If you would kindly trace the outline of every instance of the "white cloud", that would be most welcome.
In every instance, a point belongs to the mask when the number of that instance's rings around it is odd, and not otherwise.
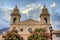
[[[11,8],[4,8],[3,12],[8,13],[10,13],[12,11]]]
[[[43,7],[43,5],[41,5],[40,8],[41,10]]]
[[[29,12],[30,11],[34,9],[40,8],[41,6],[41,4],[35,5],[37,4],[32,3],[28,5],[24,8],[21,9],[24,9],[20,11],[24,14],[28,14]]]
[[[57,25],[60,25],[60,22],[55,21],[51,21],[52,26],[54,30],[57,30]]]
[[[24,14],[28,14],[31,9],[32,11],[33,7],[29,7],[31,8],[28,8],[24,10],[20,11]]]
[[[10,22],[10,15],[12,11],[12,9],[8,8],[3,8],[4,16],[3,14],[3,19]]]
[[[37,5],[35,7],[36,9],[41,7],[41,4]]]
[[[56,3],[54,1],[51,6],[53,9],[56,5]]]
[[[30,10],[31,12],[32,8],[33,10],[35,5],[36,4],[32,3],[28,5],[27,5],[25,9],[24,9],[20,11],[24,14],[28,14]]]
[[[40,4],[36,4],[32,3],[28,5],[27,4],[25,8],[21,8],[20,12],[23,14],[26,14],[30,19],[30,15],[31,15],[31,19],[33,19],[39,21],[41,20],[38,18],[37,19],[37,14],[38,16],[37,11],[44,6]],[[30,14],[33,13],[32,15]],[[31,13],[29,13],[30,11]],[[32,12],[31,11],[32,9]],[[39,13],[39,12],[38,11],[38,13]]]
[[[28,7],[32,7],[37,6],[33,3],[32,3],[28,5],[26,6]]]

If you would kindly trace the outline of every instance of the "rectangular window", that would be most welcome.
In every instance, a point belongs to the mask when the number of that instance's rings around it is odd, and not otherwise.
[[[60,37],[60,34],[56,34],[56,37]]]

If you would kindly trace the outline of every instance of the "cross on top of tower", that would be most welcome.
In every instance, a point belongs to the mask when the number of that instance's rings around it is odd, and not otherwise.
[[[16,5],[14,9],[15,10],[19,11],[18,7]]]
[[[44,0],[44,5],[41,11],[41,14],[49,14],[48,11],[47,6],[46,8],[45,1],[47,0]]]
[[[17,8],[17,5],[14,7]]]
[[[45,4],[44,7],[46,7]]]
[[[15,15],[15,14],[20,16],[21,17],[21,15],[20,15],[19,10],[17,6],[15,6],[15,8],[13,10],[11,15]]]
[[[45,5],[45,1],[47,0],[44,0],[44,4],[43,2],[44,5],[44,9],[46,6]]]

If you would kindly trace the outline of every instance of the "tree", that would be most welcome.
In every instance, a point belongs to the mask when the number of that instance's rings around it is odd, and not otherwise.
[[[45,32],[47,31],[43,28],[37,29],[37,28],[33,31],[35,32],[30,33],[33,34],[29,36],[28,39],[29,40],[48,40],[48,39]]]
[[[19,35],[17,30],[14,28],[13,29],[13,30],[9,32],[5,32],[2,37],[5,39],[3,40],[23,40],[23,38]]]
[[[47,31],[43,28],[38,28],[40,29],[36,28],[34,32],[40,32],[45,33]]]

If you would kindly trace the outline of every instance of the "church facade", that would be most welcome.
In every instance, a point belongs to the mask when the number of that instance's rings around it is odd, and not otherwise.
[[[50,34],[50,29],[49,31],[50,23],[50,15],[47,8],[45,6],[45,4],[41,11],[40,18],[40,22],[35,20],[29,19],[21,22],[20,20],[21,16],[19,12],[19,8],[18,10],[17,5],[13,10],[13,11],[11,15],[10,28],[11,31],[13,28],[14,27],[18,30],[20,35],[25,39],[23,40],[27,40],[28,36],[30,35],[30,31],[33,31],[37,28],[43,28],[47,30],[46,32]]]
[[[47,32],[50,36],[50,32],[49,27],[51,26],[50,21],[50,15],[47,8],[44,6],[41,11],[40,16],[40,22],[35,20],[29,19],[24,21],[20,21],[21,16],[19,12],[19,9],[17,7],[17,5],[13,10],[11,14],[10,29],[9,31],[10,31],[14,28],[16,28],[18,31],[18,35],[19,33],[21,37],[25,40],[27,40],[27,38],[32,34],[29,32],[33,31],[32,32],[37,28],[40,29],[38,28],[42,28],[46,29],[46,34]],[[60,30],[53,30],[52,35],[52,40],[60,40]],[[2,38],[2,35],[4,34],[0,34],[0,40],[4,40],[4,38]],[[50,40],[50,39],[51,38],[47,39]]]

